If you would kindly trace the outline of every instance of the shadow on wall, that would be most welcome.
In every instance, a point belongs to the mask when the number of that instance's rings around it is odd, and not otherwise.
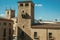
[[[33,40],[29,35],[25,33],[22,29],[18,27],[18,40]]]

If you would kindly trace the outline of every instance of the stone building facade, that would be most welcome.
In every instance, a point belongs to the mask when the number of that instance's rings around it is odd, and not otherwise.
[[[59,39],[60,35],[59,37],[60,33],[60,22],[56,22],[52,23],[54,22],[50,23],[35,23],[34,20],[34,3],[31,1],[23,1],[21,2],[22,1],[18,2],[18,25],[17,23],[18,27],[18,31],[16,32],[18,32],[17,37],[18,35],[18,40],[60,40],[60,37]]]
[[[0,18],[0,40],[12,40],[13,36],[12,37],[13,33],[13,22],[14,21],[3,18]]]
[[[6,15],[6,18],[9,19],[16,17],[15,16],[15,10],[10,9],[5,11]]]
[[[59,34],[60,36],[60,24],[56,23],[57,24],[51,24],[47,23],[49,24],[45,23],[44,24],[32,25],[31,36],[33,40],[60,40],[59,36],[60,38]]]
[[[27,40],[31,40],[31,37],[30,39],[31,36],[30,37],[31,34],[31,25],[34,21],[34,6],[33,2],[29,1],[24,1],[22,2],[18,2],[18,40],[22,40],[26,39]],[[25,38],[24,38],[23,34],[24,36],[24,31],[26,35],[25,34]]]
[[[45,22],[45,23],[44,22],[38,22],[38,23],[36,23],[34,22],[34,3],[31,0],[30,1],[28,0],[28,1],[25,0],[25,1],[20,1],[18,2],[18,17],[17,18],[15,17],[15,10],[12,10],[10,9],[10,10],[6,10],[6,19],[4,19],[4,21],[3,20],[1,20],[3,22],[5,21],[8,22],[9,25],[9,21],[8,20],[13,20],[14,21],[14,24],[13,24],[13,30],[14,32],[13,32],[13,40],[60,40],[60,38],[59,38],[60,36],[59,35],[60,35],[60,22],[49,22],[49,23],[48,22]],[[6,40],[8,40],[8,37],[9,35],[7,34],[7,37],[6,37],[7,39]],[[6,39],[3,36],[2,38]],[[7,19],[7,21],[6,20]],[[11,21],[10,22],[11,22]],[[8,28],[8,27],[7,27]],[[8,29],[7,30],[8,30]],[[2,33],[2,32],[1,32]],[[1,38],[1,37],[0,37]],[[2,39],[1,40],[2,40]]]
[[[17,17],[15,17],[15,10],[11,9],[5,11],[6,13],[6,19],[13,20],[14,24],[13,25],[13,32],[14,30],[13,35],[13,40],[17,40]]]

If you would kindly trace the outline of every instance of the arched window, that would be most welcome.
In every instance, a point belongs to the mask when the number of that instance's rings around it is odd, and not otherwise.
[[[1,22],[0,25],[1,27]]]
[[[9,28],[9,35],[11,35],[11,28]]]
[[[6,34],[6,29],[4,29],[3,31],[3,35],[5,38]]]

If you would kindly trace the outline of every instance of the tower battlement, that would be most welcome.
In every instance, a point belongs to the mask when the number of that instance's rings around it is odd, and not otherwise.
[[[9,9],[5,11],[6,13],[6,18],[9,19],[10,19],[15,17],[15,10]]]

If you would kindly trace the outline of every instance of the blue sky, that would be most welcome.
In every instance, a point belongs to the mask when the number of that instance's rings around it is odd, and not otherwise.
[[[34,12],[35,16],[34,14],[35,18],[35,19],[39,19],[48,20],[52,20],[56,19],[60,20],[60,0],[33,0],[33,1],[35,4]],[[17,5],[18,0],[0,0],[0,16],[4,16],[5,14],[5,9],[11,9],[9,8],[16,10],[16,16],[18,13],[18,3]]]

